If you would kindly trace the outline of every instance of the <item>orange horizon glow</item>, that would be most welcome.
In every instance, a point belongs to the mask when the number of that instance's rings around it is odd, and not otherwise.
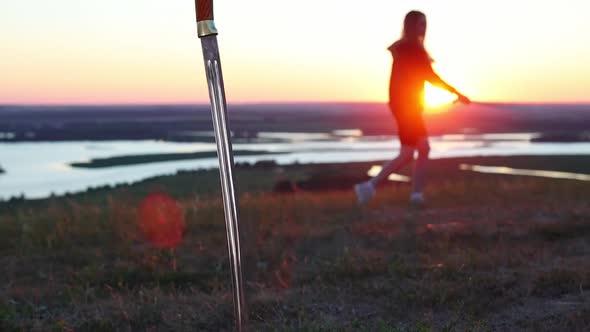
[[[590,9],[588,0],[572,0],[567,2],[523,0],[518,2],[503,0],[486,3],[463,0],[418,0],[411,4],[379,0],[361,7],[335,0],[302,0],[295,3],[279,3],[269,0],[242,1],[226,0],[216,3],[216,23],[220,31],[219,39],[228,103],[272,103],[387,102],[391,57],[386,48],[399,37],[404,14],[411,9],[423,10],[428,18],[427,48],[436,61],[434,65],[440,76],[474,101],[512,103],[590,103],[590,44],[582,42],[580,36],[590,35],[590,23],[585,16]],[[199,40],[196,36],[193,1],[138,0],[87,2],[81,3],[77,0],[0,2],[0,42],[4,47],[0,62],[0,104],[66,105],[161,104],[207,104],[208,95]],[[430,109],[450,104],[455,97],[427,85],[425,103]],[[301,24],[303,18],[305,22],[322,22],[315,24]]]

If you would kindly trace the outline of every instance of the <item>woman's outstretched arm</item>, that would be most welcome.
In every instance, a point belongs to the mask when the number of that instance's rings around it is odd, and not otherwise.
[[[437,87],[443,88],[449,92],[457,95],[459,101],[465,104],[469,104],[470,100],[465,96],[459,92],[452,86],[443,80],[433,69],[429,61],[426,65],[425,72],[425,79],[431,84]]]
[[[452,86],[446,82],[435,72],[434,71],[430,65],[429,65],[426,71],[426,80],[431,84],[435,86],[446,90],[454,94],[458,94],[458,91]]]

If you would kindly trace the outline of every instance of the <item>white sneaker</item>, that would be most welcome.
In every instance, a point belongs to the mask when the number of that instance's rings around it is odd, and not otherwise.
[[[373,184],[369,181],[361,183],[355,185],[354,188],[359,205],[363,205],[369,202],[371,199],[375,194],[375,189]]]
[[[411,205],[418,206],[424,205],[425,201],[423,193],[419,192],[415,192],[411,194],[410,199],[409,201]]]

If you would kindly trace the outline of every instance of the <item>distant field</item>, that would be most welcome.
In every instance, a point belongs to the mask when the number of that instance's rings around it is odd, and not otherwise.
[[[213,141],[213,135],[202,135],[213,130],[209,105],[101,106],[0,106],[0,142],[100,140],[141,140],[148,139],[178,141]],[[391,112],[385,103],[325,103],[321,104],[255,104],[229,105],[229,121],[236,140],[246,140],[253,137],[259,132],[286,132],[329,133],[334,130],[359,129],[366,135],[391,135],[397,132]],[[448,112],[428,114],[427,119],[430,132],[434,135],[463,133],[518,132],[538,132],[551,134],[545,139],[562,141],[582,139],[588,130],[587,124],[590,120],[590,105],[580,104],[522,104],[476,103],[469,106],[450,107]]]
[[[357,208],[351,189],[335,190],[335,182],[362,180],[371,163],[241,167],[237,171],[249,311],[253,331],[585,331],[590,330],[590,186],[587,182],[471,173],[457,170],[460,163],[542,169],[589,173],[590,156],[563,156],[559,157],[513,157],[449,159],[432,161],[427,207],[418,211],[407,207],[409,184],[395,183],[386,184],[367,208]],[[232,329],[230,285],[222,206],[220,199],[218,174],[215,170],[188,172],[147,180],[135,185],[95,189],[86,193],[35,201],[12,200],[0,204],[0,323],[0,331],[196,331],[228,331]],[[143,197],[156,190],[172,195],[183,209],[188,227],[183,243],[173,251],[153,249],[142,237],[137,226],[137,208]],[[304,185],[321,183],[312,190],[282,195],[270,193],[278,180],[287,180]]]

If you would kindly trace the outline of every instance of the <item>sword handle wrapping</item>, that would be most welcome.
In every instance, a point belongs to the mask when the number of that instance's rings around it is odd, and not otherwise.
[[[197,22],[205,21],[214,19],[213,10],[213,0],[195,0],[196,8]]]

